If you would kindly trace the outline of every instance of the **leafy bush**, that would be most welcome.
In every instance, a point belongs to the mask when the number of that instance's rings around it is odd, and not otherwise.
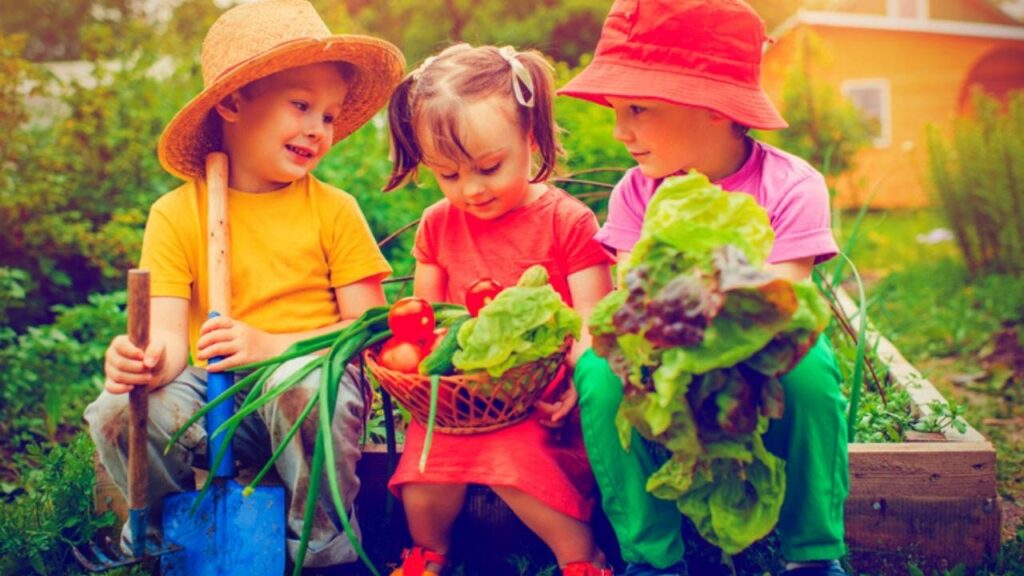
[[[974,115],[954,120],[951,139],[947,141],[936,126],[930,126],[928,136],[930,154],[929,173],[939,202],[954,233],[968,269],[974,275],[982,272],[1015,273],[1024,272],[1024,131],[1024,92],[1015,92],[1003,108],[999,102],[979,91],[972,96]]]
[[[106,347],[114,335],[122,331],[126,321],[123,306],[125,299],[124,291],[112,294],[89,296],[89,303],[72,307],[56,306],[57,319],[54,324],[30,327],[20,335],[10,330],[0,333],[0,383],[0,434],[3,443],[16,451],[23,444],[43,440],[57,441],[59,425],[73,431],[81,426],[80,413],[98,392],[101,384],[103,355]]]
[[[8,310],[25,307],[25,285],[29,279],[28,274],[23,270],[14,268],[0,267],[0,325],[8,325]]]
[[[59,93],[64,111],[50,117],[37,117],[34,125],[17,124],[13,148],[4,148],[0,171],[0,265],[22,269],[29,274],[27,306],[11,313],[11,323],[17,329],[51,320],[53,304],[81,304],[86,294],[117,289],[123,284],[123,271],[137,261],[143,223],[150,203],[173,185],[173,179],[160,169],[154,150],[158,135],[173,112],[193,91],[199,79],[188,76],[163,79],[153,72],[158,59],[152,47],[141,46],[118,61],[93,60],[95,84],[50,82],[54,92]],[[0,68],[15,70],[31,68],[16,52],[0,50]],[[0,74],[0,93],[15,90],[28,78],[27,73]],[[99,47],[113,40],[98,32],[88,37]],[[29,112],[21,101],[22,109],[11,112],[28,119]],[[90,47],[90,54],[99,55],[103,50]]]
[[[24,475],[24,492],[0,508],[0,573],[7,575],[52,574],[80,574],[71,555],[71,547],[92,541],[100,528],[113,525],[115,518],[111,511],[100,517],[95,516],[91,498],[82,496],[91,494],[95,483],[93,468],[93,446],[88,436],[81,433],[65,446],[57,445],[47,453],[40,445],[30,445],[25,455],[16,456]]]
[[[462,1],[436,2],[421,2],[417,0],[393,0],[389,2],[371,2],[350,0],[345,3],[349,10],[353,24],[394,42],[403,50],[412,67],[441,47],[453,42],[466,41],[475,45],[490,44],[511,44],[520,49],[535,47],[560,60],[575,62],[596,45],[609,4],[602,0],[571,0],[535,2]],[[330,9],[322,9],[320,13],[339,20],[336,3],[330,3]]]

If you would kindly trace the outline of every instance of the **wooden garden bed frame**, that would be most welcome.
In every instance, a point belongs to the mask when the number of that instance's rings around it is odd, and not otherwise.
[[[845,510],[846,536],[853,564],[858,571],[883,574],[906,574],[908,562],[913,561],[926,571],[948,569],[961,563],[974,568],[995,556],[1000,546],[1000,512],[996,486],[996,451],[992,444],[969,424],[964,434],[948,426],[941,434],[913,434],[903,443],[866,444],[853,442],[849,445],[850,493]],[[875,348],[878,358],[887,366],[893,384],[908,391],[914,409],[925,417],[931,412],[930,403],[946,401],[930,382],[904,358],[892,343],[874,330],[868,330],[867,344]],[[839,305],[856,321],[857,308],[846,294],[839,291]]]
[[[970,425],[963,434],[949,427],[940,434],[910,434],[906,442],[878,444],[856,443],[849,444],[850,494],[845,507],[846,539],[854,568],[861,573],[905,575],[911,561],[926,571],[948,569],[962,563],[971,569],[996,556],[1000,545],[1000,512],[996,488],[996,452],[992,444]],[[401,512],[384,515],[387,504],[388,455],[384,445],[367,445],[358,469],[363,483],[358,502],[365,540],[368,544],[380,538],[394,543],[395,554],[407,537],[401,522]],[[902,356],[892,343],[871,329],[867,339],[881,361],[887,365],[893,383],[909,392],[914,410],[926,417],[933,401],[947,402],[931,383]],[[526,528],[506,525],[519,523],[492,493],[473,491],[468,506],[477,520],[516,534]],[[113,509],[123,520],[126,508],[123,499],[101,466],[97,465],[96,503],[99,510]],[[857,321],[856,305],[840,290],[838,302],[852,320]]]

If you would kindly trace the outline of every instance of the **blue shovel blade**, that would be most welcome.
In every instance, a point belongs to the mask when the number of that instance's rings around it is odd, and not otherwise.
[[[165,497],[162,522],[165,539],[182,547],[182,551],[161,556],[161,573],[165,576],[282,576],[285,568],[285,516],[283,487],[258,487],[248,496],[243,496],[243,486],[232,480],[216,480],[193,513],[192,509],[199,492],[187,492]]]

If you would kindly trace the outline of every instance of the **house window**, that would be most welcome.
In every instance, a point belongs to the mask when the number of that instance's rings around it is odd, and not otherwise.
[[[929,0],[888,0],[887,13],[890,17],[905,19],[915,19],[922,20],[928,18],[929,10]]]
[[[871,80],[853,80],[842,82],[841,89],[843,94],[871,123],[871,132],[874,146],[878,148],[884,148],[889,146],[891,142],[891,110],[890,89],[888,80],[882,79],[875,79]]]

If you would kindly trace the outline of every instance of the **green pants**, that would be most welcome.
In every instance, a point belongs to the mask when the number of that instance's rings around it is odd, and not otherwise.
[[[777,527],[783,558],[794,562],[838,559],[845,554],[843,512],[849,485],[845,415],[846,401],[840,390],[840,377],[828,338],[822,337],[797,367],[781,378],[785,393],[785,413],[781,420],[772,420],[764,438],[767,448],[775,455],[786,460],[787,487]],[[589,350],[579,361],[573,378],[578,392],[586,448],[601,494],[603,509],[616,533],[624,561],[635,563],[646,563],[663,569],[682,559],[684,548],[681,533],[681,517],[674,502],[653,497],[645,489],[647,478],[662,464],[652,457],[635,430],[630,452],[625,451],[620,444],[614,421],[623,394],[621,382],[603,359]]]

